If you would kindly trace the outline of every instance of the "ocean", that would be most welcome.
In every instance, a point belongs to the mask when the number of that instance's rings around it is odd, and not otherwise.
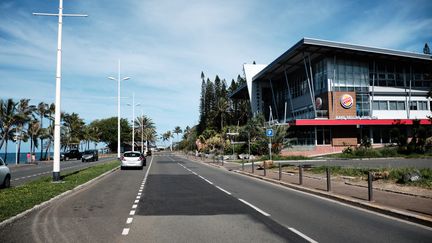
[[[16,162],[16,153],[14,152],[8,152],[7,156],[7,160],[5,162],[9,164],[15,164]],[[26,164],[27,162],[27,152],[22,152],[24,153],[20,153],[19,158],[19,163],[22,164]],[[40,152],[36,152],[35,155],[36,160],[37,162],[40,158]],[[0,157],[4,160],[5,158],[5,153],[0,153]],[[53,153],[54,152],[50,152],[50,155],[52,159]]]

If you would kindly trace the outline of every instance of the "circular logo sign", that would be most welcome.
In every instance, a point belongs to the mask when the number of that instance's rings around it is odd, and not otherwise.
[[[346,109],[348,109],[352,107],[354,102],[352,96],[348,94],[345,94],[341,96],[340,101],[342,107]]]
[[[317,97],[315,101],[316,110],[317,108],[318,110],[322,108],[322,104],[323,102],[321,98],[319,97]]]

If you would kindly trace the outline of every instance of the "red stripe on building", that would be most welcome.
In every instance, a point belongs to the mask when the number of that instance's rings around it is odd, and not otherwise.
[[[291,125],[298,126],[314,126],[318,125],[318,126],[347,125],[403,125],[412,125],[415,120],[411,119],[377,119],[373,120],[373,119],[368,120],[356,119],[331,120],[311,119],[299,119],[294,121]],[[420,125],[428,125],[432,124],[431,120],[427,119],[420,119]]]

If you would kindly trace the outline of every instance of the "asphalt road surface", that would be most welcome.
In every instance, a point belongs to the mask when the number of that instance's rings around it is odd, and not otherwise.
[[[10,168],[12,176],[11,182],[11,186],[17,186],[33,180],[35,180],[43,176],[52,176],[53,164],[51,163],[44,162],[37,165],[12,166]],[[60,161],[61,169],[61,174],[67,172],[71,172],[75,171],[98,164],[103,163],[114,160],[114,157],[108,157],[106,158],[101,158],[97,161],[93,162],[86,162],[84,163],[79,160]]]
[[[40,210],[34,212],[12,224],[0,229],[0,241],[5,242],[309,242],[432,242],[432,229],[359,209],[326,199],[310,195],[230,172],[165,154],[153,156],[145,170],[118,170],[86,188],[69,195]]]

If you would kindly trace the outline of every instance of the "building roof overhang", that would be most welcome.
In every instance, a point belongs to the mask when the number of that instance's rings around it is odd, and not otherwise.
[[[348,125],[352,126],[363,125],[413,125],[414,119],[339,119],[328,119],[330,120],[322,119],[298,119],[291,122],[290,125],[295,126],[331,126]],[[431,125],[432,121],[429,119],[419,119],[420,125]]]
[[[378,59],[388,59],[398,61],[411,61],[424,62],[432,65],[432,56],[425,54],[387,49],[351,44],[321,40],[308,38],[304,38],[293,46],[271,63],[256,75],[254,76],[253,80],[264,79],[271,79],[274,75],[285,71],[289,72],[303,66],[304,65],[303,61],[313,60],[317,57],[328,54],[338,54],[353,55],[373,58]]]

